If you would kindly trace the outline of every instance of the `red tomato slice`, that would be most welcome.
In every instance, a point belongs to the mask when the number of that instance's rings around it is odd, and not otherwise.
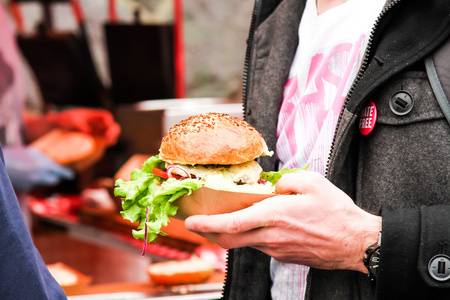
[[[165,170],[158,168],[154,167],[152,170],[152,173],[155,175],[160,177],[164,179],[168,179],[169,178],[167,172]]]

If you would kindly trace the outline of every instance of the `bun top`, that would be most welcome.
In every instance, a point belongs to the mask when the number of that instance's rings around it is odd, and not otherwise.
[[[238,164],[250,161],[262,155],[271,155],[264,140],[259,132],[246,122],[235,117],[221,113],[207,113],[191,117],[182,121],[170,128],[163,138],[160,149],[160,159],[171,164],[184,164],[188,165],[201,164],[218,164],[223,165]]]

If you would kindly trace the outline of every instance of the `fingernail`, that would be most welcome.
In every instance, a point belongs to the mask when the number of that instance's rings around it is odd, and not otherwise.
[[[194,229],[193,223],[190,218],[187,218],[185,221],[185,225],[186,229],[190,230],[188,231],[193,231]]]

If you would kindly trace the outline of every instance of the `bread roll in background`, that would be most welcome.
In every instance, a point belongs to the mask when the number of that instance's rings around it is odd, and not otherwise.
[[[67,166],[77,171],[84,171],[102,158],[106,149],[106,142],[100,137],[94,136],[84,132],[72,131],[56,128],[41,137],[30,144],[30,146],[40,151],[59,164]]]
[[[201,283],[207,281],[214,272],[215,270],[213,265],[200,259],[194,255],[190,259],[182,260],[173,260],[154,263],[149,266],[147,270],[152,282],[155,284],[167,285],[188,284],[192,284]]]

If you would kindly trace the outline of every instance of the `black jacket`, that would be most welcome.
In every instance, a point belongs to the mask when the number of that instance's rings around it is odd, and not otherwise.
[[[440,59],[436,61],[436,52],[450,37],[450,3],[446,0],[398,0],[388,2],[374,27],[360,71],[347,96],[336,130],[326,174],[329,180],[344,191],[363,209],[383,216],[380,268],[375,288],[377,299],[450,299],[450,280],[440,281],[433,279],[428,270],[428,264],[436,254],[450,255],[450,125],[437,101],[425,69],[425,59],[434,54],[444,91],[450,91],[450,63],[446,63],[450,50],[441,52]],[[285,84],[298,42],[297,30],[305,4],[305,0],[256,0],[249,38],[244,77],[244,107],[246,120],[262,133],[270,150],[275,150],[277,121]],[[230,250],[224,297],[228,299],[270,299],[269,256],[250,248]],[[361,273],[350,271],[329,271],[310,269],[306,299],[376,299],[369,277]],[[358,115],[367,101],[374,101],[378,111],[377,123],[372,133],[366,136],[360,134],[358,128]],[[404,93],[410,96],[415,105],[410,113],[401,116],[394,113],[389,104],[397,93]],[[277,169],[278,162],[275,156],[259,161],[265,170]]]

